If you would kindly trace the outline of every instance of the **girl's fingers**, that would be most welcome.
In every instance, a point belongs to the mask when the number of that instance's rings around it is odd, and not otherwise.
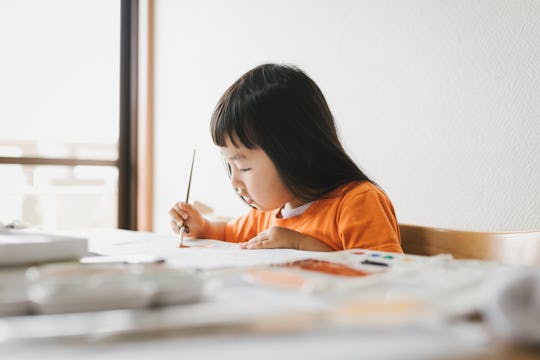
[[[173,207],[173,208],[169,210],[169,214],[171,218],[172,219],[176,221],[181,219],[181,216],[178,209],[175,207]]]
[[[188,221],[193,214],[193,221],[198,222],[198,215],[197,211],[193,208],[191,204],[186,203],[182,202],[178,202],[173,205],[169,212],[171,219],[171,225],[175,233],[179,233],[180,227],[184,226],[184,230],[186,234],[189,234],[190,232],[189,226],[187,225]]]
[[[177,212],[179,220],[187,220],[189,216],[189,213],[185,211],[181,210]]]
[[[252,238],[248,241],[246,242],[241,244],[241,248],[246,249],[251,249],[264,248],[264,242],[268,240],[270,240],[266,231],[263,231],[256,236]]]
[[[170,222],[171,228],[172,229],[174,233],[179,233],[179,228],[180,228],[172,218]]]
[[[172,210],[170,211],[171,220],[170,220],[172,225],[173,224],[179,227],[183,226],[184,220],[179,214]]]
[[[177,209],[179,213],[186,213],[194,210],[191,204],[183,202],[177,202],[179,203],[175,204],[175,208]]]
[[[268,239],[268,236],[266,231],[263,231],[248,241],[249,242],[254,242]]]
[[[265,244],[266,240],[259,240],[257,241],[251,242],[251,241],[246,244],[246,249],[258,249],[265,248]]]
[[[189,215],[189,214],[187,211],[183,210],[176,205],[169,211],[170,216],[178,222],[183,222],[183,221],[188,219]]]

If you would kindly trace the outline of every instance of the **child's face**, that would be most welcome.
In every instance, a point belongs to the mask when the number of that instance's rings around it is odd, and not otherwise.
[[[241,196],[243,196],[249,204],[260,210],[265,211],[271,210],[279,208],[288,203],[292,207],[299,206],[291,193],[286,187],[281,180],[274,164],[262,149],[249,149],[243,146],[236,147],[228,140],[226,146],[220,148],[222,154],[226,162],[230,165],[231,173],[231,181],[233,186]]]

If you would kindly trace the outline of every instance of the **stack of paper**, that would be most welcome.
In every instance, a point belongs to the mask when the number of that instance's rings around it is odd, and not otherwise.
[[[0,230],[0,266],[8,266],[39,263],[62,260],[75,259],[85,256],[88,252],[88,243],[87,239],[78,237],[16,230]]]

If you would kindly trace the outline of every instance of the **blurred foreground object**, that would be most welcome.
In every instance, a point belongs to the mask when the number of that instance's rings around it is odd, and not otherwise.
[[[540,272],[538,268],[526,268],[517,270],[504,271],[490,279],[486,284],[483,293],[483,306],[481,310],[487,324],[496,336],[507,342],[517,344],[540,345]]]

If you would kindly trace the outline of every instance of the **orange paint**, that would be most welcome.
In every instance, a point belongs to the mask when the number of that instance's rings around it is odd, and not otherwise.
[[[282,286],[292,288],[299,288],[303,286],[305,282],[304,277],[298,274],[289,273],[289,272],[266,270],[258,270],[254,269],[249,271],[249,275],[252,281],[259,283],[273,285]]]
[[[365,276],[371,274],[365,271],[359,270],[343,264],[330,262],[329,261],[313,259],[305,259],[277,265],[283,267],[287,267],[298,268],[303,270],[307,270],[320,272],[333,275],[344,276]]]

